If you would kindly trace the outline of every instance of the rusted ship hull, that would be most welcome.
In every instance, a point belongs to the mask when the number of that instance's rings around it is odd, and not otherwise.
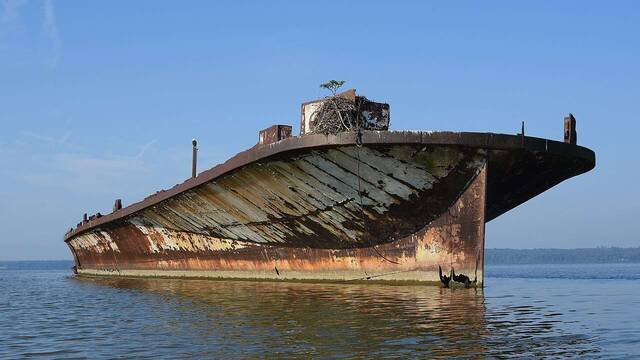
[[[65,239],[74,256],[79,273],[133,276],[166,276],[354,281],[361,280],[440,282],[439,266],[446,275],[453,269],[479,284],[483,283],[484,226],[486,222],[566,179],[589,170],[595,165],[595,156],[590,150],[574,145],[529,137],[490,134],[369,131],[361,134],[308,135],[254,147],[180,185],[113,213],[87,222],[66,235]]]

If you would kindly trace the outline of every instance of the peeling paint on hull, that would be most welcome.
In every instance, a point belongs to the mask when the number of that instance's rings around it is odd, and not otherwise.
[[[154,276],[240,278],[294,280],[332,280],[337,281],[384,280],[422,282],[439,282],[438,265],[448,270],[452,266],[457,272],[468,274],[481,284],[483,276],[484,202],[486,183],[485,171],[483,167],[471,184],[450,208],[436,220],[417,233],[399,240],[377,246],[345,249],[332,249],[301,247],[287,247],[251,243],[234,248],[229,241],[213,238],[204,239],[213,247],[207,252],[194,248],[175,251],[172,256],[163,251],[163,259],[150,262],[142,258],[129,260],[126,264],[115,261],[117,254],[112,258],[105,256],[101,266],[78,270],[82,274],[134,276]],[[167,236],[179,244],[189,238],[179,234],[171,234]]]
[[[407,133],[401,141],[381,139],[358,147],[352,140],[329,146],[305,146],[293,149],[286,147],[287,141],[269,145],[274,153],[194,184],[159,201],[148,200],[150,205],[133,204],[134,211],[115,213],[106,220],[91,223],[68,234],[66,240],[74,256],[79,274],[135,276],[156,276],[350,281],[363,280],[437,282],[439,265],[447,275],[451,269],[483,284],[484,223],[506,209],[490,202],[492,197],[511,207],[573,175],[588,170],[590,164],[548,155],[530,157],[528,151],[507,151],[486,146],[461,146],[457,144],[426,144],[415,140],[415,133]],[[526,183],[534,178],[526,172],[551,165],[558,167],[566,163],[567,167],[536,181],[535,187]],[[522,168],[525,176],[520,181],[514,167]],[[500,159],[493,179],[493,159]],[[375,132],[385,136],[393,136],[393,132]],[[514,172],[505,176],[502,171]]]

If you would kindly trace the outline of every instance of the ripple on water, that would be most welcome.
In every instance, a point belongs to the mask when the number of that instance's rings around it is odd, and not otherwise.
[[[627,328],[629,321],[625,302],[637,302],[639,295],[627,286],[631,282],[579,283],[570,280],[488,279],[486,289],[444,289],[428,286],[400,286],[152,279],[78,279],[59,271],[2,271],[1,293],[0,334],[0,357],[108,357],[121,356],[142,358],[195,356],[200,357],[264,357],[276,353],[283,357],[396,357],[419,356],[446,357],[575,357],[633,355],[629,340],[637,342],[640,338],[637,328]],[[607,301],[607,317],[602,317],[602,301]],[[623,300],[612,296],[590,297],[608,292]],[[627,343],[618,340],[617,335],[624,335]]]

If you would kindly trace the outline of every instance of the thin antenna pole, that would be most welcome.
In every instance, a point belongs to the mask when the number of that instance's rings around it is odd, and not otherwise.
[[[193,139],[192,142],[192,178],[195,178],[197,174],[197,152],[198,148],[197,147],[197,143],[196,139]]]

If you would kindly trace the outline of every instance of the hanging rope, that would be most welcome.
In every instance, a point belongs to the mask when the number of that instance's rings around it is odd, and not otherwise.
[[[361,220],[364,227],[366,223],[365,218],[363,202],[362,181],[360,171],[360,166],[361,162],[360,151],[362,147],[362,127],[358,125],[356,136],[356,145],[357,165],[358,193],[360,202],[360,206]],[[369,237],[369,244],[380,258],[384,259],[384,260],[394,264],[399,264],[398,262],[391,260],[387,258],[377,249],[377,245],[372,243]],[[359,108],[357,113],[360,113]]]

